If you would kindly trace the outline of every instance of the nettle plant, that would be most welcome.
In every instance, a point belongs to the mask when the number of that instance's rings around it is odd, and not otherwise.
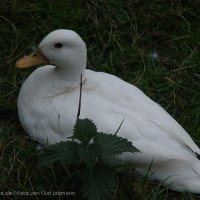
[[[110,134],[96,131],[98,130],[94,122],[90,119],[79,119],[81,107],[81,102],[82,86],[86,80],[82,81],[82,74],[80,80],[80,90],[79,103],[76,124],[74,125],[73,134],[69,139],[69,141],[63,142],[58,143],[50,146],[44,149],[40,155],[40,164],[48,166],[54,163],[59,162],[63,165],[67,167],[71,167],[77,170],[74,176],[75,179],[79,179],[81,191],[84,198],[90,200],[111,200],[117,188],[117,173],[127,168],[127,164],[120,159],[120,155],[126,152],[134,153],[139,151],[131,144],[133,143],[124,138],[117,136],[117,134],[123,124],[123,120],[122,122],[117,130],[114,134]],[[130,167],[129,163],[128,167]]]
[[[59,162],[63,165],[68,167],[72,166],[76,166],[77,172],[75,173],[79,175],[75,177],[79,179],[80,184],[81,192],[84,198],[91,200],[97,199],[98,200],[103,200],[112,199],[117,187],[117,173],[127,167],[125,163],[119,158],[122,153],[129,152],[133,153],[139,151],[131,144],[133,143],[124,138],[117,136],[117,132],[121,128],[119,127],[116,133],[112,134],[105,133],[97,131],[97,128],[93,121],[89,119],[77,119],[75,126],[74,124],[73,136],[69,138],[69,141],[57,143],[57,144],[49,146],[45,149],[44,149],[40,155],[40,164],[47,166],[56,162]]]

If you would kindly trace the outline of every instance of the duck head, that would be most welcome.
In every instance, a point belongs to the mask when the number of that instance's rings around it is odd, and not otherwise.
[[[49,33],[40,43],[36,51],[29,55],[24,57],[16,62],[16,67],[19,68],[28,68],[38,64],[47,63],[54,65],[59,69],[64,72],[70,72],[70,74],[77,73],[80,75],[84,70],[86,66],[87,54],[86,45],[79,35],[75,32],[71,30],[60,29]]]

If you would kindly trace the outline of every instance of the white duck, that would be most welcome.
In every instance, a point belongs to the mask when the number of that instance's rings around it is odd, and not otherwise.
[[[145,176],[151,164],[149,179],[159,181],[164,185],[173,190],[182,192],[187,190],[193,193],[200,193],[200,162],[195,154],[200,155],[200,150],[187,133],[161,106],[154,102],[136,87],[112,75],[100,72],[96,72],[86,69],[87,50],[84,42],[77,33],[70,30],[65,30],[61,29],[49,33],[40,43],[37,51],[31,55],[23,58],[16,63],[16,67],[20,68],[24,68],[45,62],[46,61],[51,64],[37,69],[29,76],[22,86],[18,99],[18,111],[20,120],[24,128],[28,134],[41,143],[46,143],[53,144],[63,140],[72,135],[73,125],[75,124],[78,107],[80,87],[80,74],[86,80],[82,87],[81,112],[80,118],[91,118],[96,124],[99,130],[105,132],[114,133],[124,119],[124,121],[117,135],[124,137],[133,142],[133,145],[140,150],[140,153],[128,153],[121,156],[125,161],[135,163],[137,166],[136,170]]]

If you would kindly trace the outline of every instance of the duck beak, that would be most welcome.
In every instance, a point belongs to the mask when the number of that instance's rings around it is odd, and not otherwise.
[[[47,59],[44,57],[39,49],[36,50],[36,51],[31,54],[27,56],[25,56],[22,58],[18,60],[17,61],[15,65],[17,69],[18,68],[23,69],[32,67],[33,66],[44,63],[47,63]]]

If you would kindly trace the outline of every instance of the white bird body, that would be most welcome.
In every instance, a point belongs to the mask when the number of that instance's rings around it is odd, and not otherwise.
[[[76,33],[68,30],[58,30],[51,33],[40,43],[39,47],[44,56],[54,65],[47,65],[36,70],[29,76],[22,86],[18,99],[18,111],[20,120],[26,132],[39,142],[52,144],[65,140],[72,135],[73,129],[76,119],[78,108],[80,88],[80,75],[82,74],[85,81],[82,88],[81,109],[80,118],[90,118],[96,123],[98,130],[108,133],[114,133],[122,122],[118,135],[132,141],[134,146],[141,151],[133,154],[127,153],[121,156],[125,161],[134,163],[138,172],[145,175],[148,171],[151,164],[149,179],[160,181],[162,184],[176,191],[182,191],[187,190],[193,193],[200,193],[200,162],[195,154],[200,154],[200,150],[187,133],[163,108],[149,98],[140,90],[136,87],[110,74],[88,70],[85,69],[86,61],[86,49],[84,43]],[[54,44],[59,41],[64,45],[58,49],[54,48],[50,49],[50,45]],[[69,51],[70,47],[72,50],[69,56],[65,53]],[[62,48],[63,52],[55,55],[57,50],[61,52]],[[63,48],[68,48],[66,52]]]

